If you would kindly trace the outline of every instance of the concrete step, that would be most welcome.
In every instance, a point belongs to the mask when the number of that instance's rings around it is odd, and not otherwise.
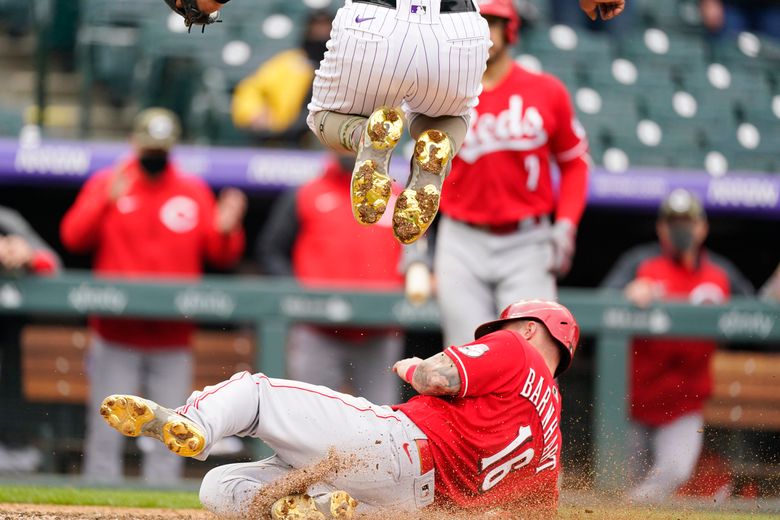
[[[93,106],[90,114],[91,128],[97,131],[115,130],[119,132],[130,131],[133,115],[137,112],[133,106],[119,109],[104,105]],[[81,108],[78,103],[52,103],[46,109],[46,122],[48,127],[65,129],[70,128],[77,130],[80,124]],[[35,121],[37,117],[37,107],[32,103],[25,107],[24,113],[26,121]]]
[[[33,58],[36,46],[36,38],[32,35],[26,35],[22,37],[15,38],[9,37],[3,34],[4,35],[0,35],[0,58],[25,58],[29,60]]]
[[[78,95],[81,87],[81,77],[76,73],[70,73],[55,71],[49,71],[47,75],[47,91],[50,96],[63,95]],[[37,76],[36,71],[29,70],[16,70],[9,73],[4,86],[4,93],[13,95],[17,94],[34,93],[36,88]]]

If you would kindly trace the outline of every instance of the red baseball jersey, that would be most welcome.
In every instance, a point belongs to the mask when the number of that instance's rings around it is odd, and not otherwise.
[[[453,219],[478,224],[503,224],[516,222],[526,217],[555,213],[558,219],[565,218],[578,225],[585,205],[589,164],[587,141],[584,130],[576,118],[566,87],[555,77],[526,70],[514,63],[507,75],[494,88],[483,91],[479,98],[479,105],[471,111],[470,127],[462,147],[453,161],[452,171],[445,182],[440,211]],[[551,173],[551,160],[556,161],[561,171],[559,195],[556,202]]]
[[[85,183],[76,200],[61,222],[61,239],[66,248],[77,253],[94,253],[94,270],[97,276],[124,278],[156,278],[190,280],[200,277],[205,259],[217,267],[229,267],[239,260],[244,248],[244,234],[242,228],[223,235],[215,228],[214,217],[216,209],[215,198],[208,186],[199,178],[185,174],[172,164],[154,182],[145,176],[137,160],[133,157],[124,170],[130,185],[127,192],[114,202],[109,197],[109,187],[113,181],[114,169],[110,168],[97,172]],[[194,326],[191,322],[124,319],[92,317],[89,325],[105,339],[142,348],[178,347],[188,344]]]
[[[712,391],[712,377],[709,363],[716,346],[715,341],[691,338],[635,338],[632,344],[630,398],[632,418],[647,425],[655,426],[668,423],[685,414],[701,410]],[[730,293],[729,277],[724,269],[708,260],[706,253],[702,253],[697,267],[691,271],[665,254],[647,259],[639,266],[636,277],[652,280],[658,283],[663,299],[688,301],[694,304],[721,304],[728,300]]]
[[[561,400],[556,382],[538,351],[516,332],[502,330],[487,335],[474,342],[445,350],[457,368],[461,378],[461,394],[456,397],[417,396],[396,407],[407,415],[428,436],[434,461],[436,502],[442,503],[452,502],[461,507],[487,507],[509,503],[536,510],[557,507],[557,479],[560,467],[561,445],[560,423]]]

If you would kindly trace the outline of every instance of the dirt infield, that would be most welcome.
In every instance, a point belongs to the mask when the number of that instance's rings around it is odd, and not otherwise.
[[[125,508],[98,506],[73,506],[14,504],[0,504],[0,520],[19,520],[24,519],[47,520],[190,520],[220,520],[217,516],[203,510],[185,509],[159,509]],[[754,519],[768,520],[778,516],[746,513],[712,513],[672,511],[660,511],[639,516],[636,511],[581,508],[568,508],[556,517],[560,520],[635,520],[640,517],[646,520],[743,520]],[[442,512],[427,511],[415,514],[397,515],[384,515],[381,520],[477,520],[476,515],[453,515]],[[491,520],[527,520],[526,515],[480,515]],[[355,520],[378,520],[375,515],[368,516],[360,515]]]
[[[33,505],[29,504],[0,504],[0,520],[18,520],[25,519],[48,520],[72,519],[89,520],[217,520],[217,516],[202,510],[174,509],[155,509],[123,508],[88,506]]]

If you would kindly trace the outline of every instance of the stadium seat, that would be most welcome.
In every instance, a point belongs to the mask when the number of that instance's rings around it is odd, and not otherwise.
[[[575,109],[581,122],[592,140],[596,138],[608,140],[615,135],[635,132],[639,117],[634,96],[606,91],[599,91],[586,87],[575,90],[572,94]]]
[[[641,104],[641,113],[653,120],[657,121],[665,127],[676,128],[680,131],[696,131],[703,134],[718,132],[726,126],[733,126],[735,119],[735,113],[734,106],[726,101],[715,98],[697,96],[685,90],[665,90],[649,91],[640,96]]]
[[[650,64],[635,62],[625,58],[618,58],[613,60],[599,61],[590,64],[585,70],[585,83],[598,90],[608,92],[615,92],[619,91],[625,94],[638,95],[643,92],[653,91],[657,89],[672,89],[671,71],[669,66],[661,64]]]
[[[777,94],[767,99],[758,99],[754,102],[744,104],[740,106],[740,112],[741,120],[755,123],[764,126],[773,125],[780,128],[780,94]]]
[[[619,55],[640,64],[647,65],[684,67],[699,64],[705,62],[705,48],[701,38],[680,33],[668,32],[655,27],[634,33],[622,39],[619,45]]]
[[[0,107],[0,136],[7,136],[14,137],[18,136],[24,123],[23,116],[19,109],[8,107]]]
[[[686,90],[709,102],[718,103],[738,104],[743,110],[754,105],[768,106],[772,97],[770,86],[766,78],[742,67],[738,66],[729,67],[719,63],[712,63],[700,66],[690,67],[679,71],[679,81]]]
[[[81,0],[81,17],[77,43],[78,67],[85,79],[85,88],[89,88],[90,83],[96,82],[106,87],[111,102],[116,105],[126,104],[133,91],[127,86],[132,85],[136,66],[140,58],[141,48],[141,26],[148,21],[165,20],[172,13],[163,3],[156,0],[139,0],[132,2],[116,0]]]
[[[550,27],[540,26],[522,33],[519,49],[523,52],[538,56],[553,56],[556,62],[570,64],[577,63],[590,64],[600,60],[609,59],[612,55],[611,42],[606,35],[584,31],[578,31],[568,26],[562,25],[555,25]]]
[[[763,74],[774,74],[780,66],[780,44],[770,39],[746,32],[742,32],[736,39],[723,38],[712,44],[712,56],[713,60],[724,64],[730,67],[742,67]]]
[[[701,24],[698,4],[698,0],[677,0],[673,1],[645,0],[635,0],[638,1],[640,13],[640,20],[647,27],[663,27],[667,30],[692,30],[698,28]]]
[[[742,122],[728,128],[719,141],[712,143],[712,147],[725,155],[729,159],[732,170],[747,170],[771,172],[780,172],[780,126],[772,123],[767,124],[748,122]]]
[[[12,36],[21,36],[31,29],[33,21],[32,2],[20,2],[17,0],[0,0],[0,28]]]

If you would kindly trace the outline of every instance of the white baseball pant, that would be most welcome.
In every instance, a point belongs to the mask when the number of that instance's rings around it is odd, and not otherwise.
[[[308,124],[316,132],[312,114],[322,110],[368,116],[379,106],[400,106],[411,120],[416,113],[431,116],[466,116],[477,103],[490,42],[488,24],[477,11],[439,14],[440,0],[398,0],[396,9],[347,0],[334,19],[328,49],[315,75]]]
[[[347,490],[359,503],[358,512],[379,508],[392,508],[396,510],[413,510],[432,503],[434,494],[424,490],[433,490],[434,470],[420,475],[420,460],[415,441],[426,436],[403,412],[373,404],[365,399],[337,392],[326,387],[242,372],[223,382],[192,394],[185,405],[176,410],[197,424],[206,435],[206,447],[196,458],[204,460],[215,443],[221,438],[233,435],[260,438],[275,452],[275,456],[262,461],[221,466],[210,471],[202,481],[200,499],[204,506],[218,515],[234,516],[246,514],[253,498],[263,486],[283,476],[292,469],[309,467],[323,459],[332,447],[342,454],[354,454],[360,462],[351,470],[338,472],[327,481],[308,490],[313,497],[336,489]]]

